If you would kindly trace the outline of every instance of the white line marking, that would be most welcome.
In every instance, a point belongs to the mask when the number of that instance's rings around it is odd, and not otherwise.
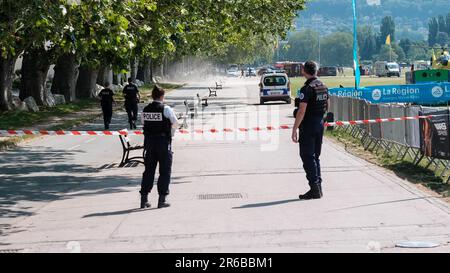
[[[96,140],[96,138],[92,138],[88,140],[83,143],[87,144]]]

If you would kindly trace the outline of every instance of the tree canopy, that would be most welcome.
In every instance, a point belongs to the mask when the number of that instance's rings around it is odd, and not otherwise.
[[[165,0],[0,0],[0,63],[8,63],[7,67],[1,66],[0,73],[9,74],[11,60],[15,60],[21,53],[28,57],[30,67],[42,69],[45,73],[46,65],[34,63],[33,59],[41,59],[53,63],[66,54],[72,55],[84,68],[95,69],[101,66],[110,65],[116,72],[129,68],[130,60],[137,59],[143,60],[150,59],[155,62],[160,62],[165,58],[174,58],[182,56],[204,56],[213,58],[222,62],[251,61],[273,50],[277,40],[286,36],[300,10],[304,9],[305,0],[186,0],[179,1]],[[9,110],[10,93],[10,80],[0,81],[0,110]],[[42,92],[42,88],[37,88],[38,92]]]

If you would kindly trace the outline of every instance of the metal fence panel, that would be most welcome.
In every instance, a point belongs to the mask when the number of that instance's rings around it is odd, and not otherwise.
[[[376,119],[380,118],[380,110],[379,105],[375,104],[368,104],[369,118],[370,119]],[[371,124],[370,127],[370,132],[372,136],[378,139],[382,138],[381,137],[381,124],[377,123],[375,124]]]
[[[415,148],[420,148],[421,144],[420,141],[420,122],[421,121],[417,120],[406,121],[406,141],[409,146]],[[421,107],[417,106],[412,106],[405,108],[405,115],[409,117],[418,116],[420,111]]]
[[[348,109],[349,111],[350,98],[344,98],[343,101],[342,116],[342,120],[344,121],[348,121],[350,117],[349,118],[349,113]]]
[[[342,97],[338,97],[338,109],[336,117],[337,120],[342,121],[343,121],[343,108],[344,100],[347,98]]]
[[[382,138],[387,140],[391,140],[393,139],[393,135],[392,124],[390,123],[381,123],[381,134]],[[380,105],[380,118],[387,118],[391,117],[391,107],[388,105]]]
[[[393,137],[391,140],[401,144],[407,145],[406,138],[406,122],[404,121],[395,121],[397,122],[392,122]],[[405,108],[404,106],[392,105],[391,107],[391,111],[392,117],[396,118],[399,117],[404,117],[405,112]]]
[[[337,96],[330,96],[330,106],[329,111],[335,114],[336,117],[338,110],[338,100]]]
[[[358,99],[352,98],[350,102],[349,108],[350,110],[350,119],[348,120],[355,120],[357,117],[357,107]]]

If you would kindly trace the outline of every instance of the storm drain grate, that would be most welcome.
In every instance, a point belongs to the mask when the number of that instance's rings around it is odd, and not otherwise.
[[[8,254],[17,253],[21,253],[19,252],[23,250],[21,249],[3,249],[5,250],[0,250],[0,253],[3,254]]]
[[[243,195],[240,193],[228,193],[224,194],[202,194],[198,195],[198,199],[201,200],[210,200],[229,199],[243,199]]]

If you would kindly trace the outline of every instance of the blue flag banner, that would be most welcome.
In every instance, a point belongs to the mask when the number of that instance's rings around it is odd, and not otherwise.
[[[354,47],[353,51],[354,59],[355,79],[355,87],[358,91],[360,84],[360,74],[358,56],[358,49],[357,30],[357,25],[356,6],[356,0],[352,0],[353,2],[353,10],[354,30]]]
[[[374,104],[385,103],[405,103],[428,104],[442,104],[450,101],[450,82],[437,82],[435,83],[430,83],[407,85],[394,85],[378,86],[366,87],[355,90],[355,88],[338,88],[330,89],[330,94],[335,96],[359,98],[364,99]]]

